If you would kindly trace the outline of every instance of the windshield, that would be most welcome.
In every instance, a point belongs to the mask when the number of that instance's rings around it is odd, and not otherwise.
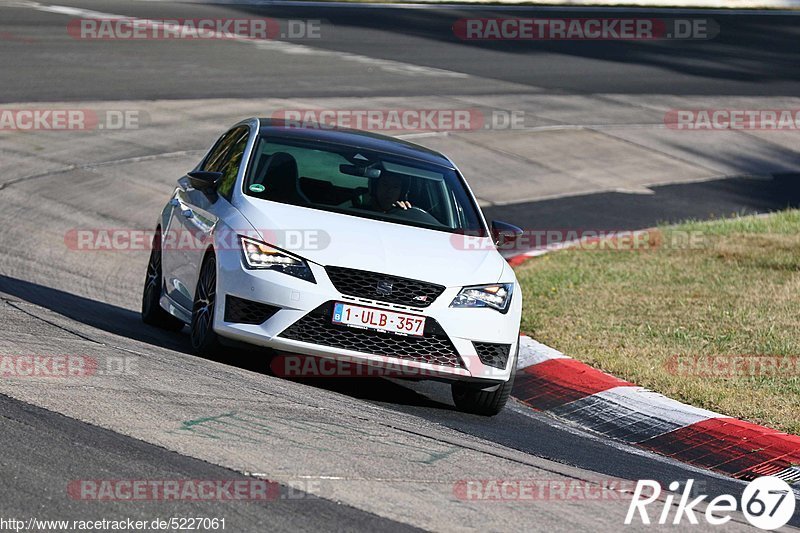
[[[374,151],[336,144],[284,139],[261,138],[256,147],[250,169],[244,183],[244,193],[254,197],[284,203],[442,231],[486,235],[477,208],[458,174],[451,169]]]

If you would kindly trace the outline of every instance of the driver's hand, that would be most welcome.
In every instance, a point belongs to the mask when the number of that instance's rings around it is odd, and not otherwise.
[[[412,207],[410,202],[401,200],[394,204],[402,209],[408,209]]]

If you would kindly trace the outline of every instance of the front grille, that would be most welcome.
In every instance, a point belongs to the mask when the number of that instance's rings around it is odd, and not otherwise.
[[[249,324],[261,324],[273,316],[281,308],[274,306],[248,300],[230,295],[226,295],[225,302],[225,313],[224,318],[225,322]]]
[[[505,368],[509,356],[511,345],[507,344],[501,344],[481,342],[472,342],[475,348],[480,360],[485,365],[501,369]]]
[[[395,334],[366,330],[333,324],[331,320],[333,309],[333,302],[327,302],[302,318],[281,333],[279,337],[325,346],[437,365],[464,368],[463,363],[451,341],[436,321],[430,317],[426,318],[424,336],[420,337],[395,335]]]
[[[416,280],[378,273],[332,266],[327,266],[326,271],[336,289],[342,293],[351,296],[384,302],[417,307],[427,307],[445,290],[444,286]]]

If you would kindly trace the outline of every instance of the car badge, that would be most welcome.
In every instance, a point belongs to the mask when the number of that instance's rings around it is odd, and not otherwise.
[[[383,296],[388,296],[392,294],[393,284],[392,282],[385,280],[381,280],[377,282],[376,290],[376,294]]]

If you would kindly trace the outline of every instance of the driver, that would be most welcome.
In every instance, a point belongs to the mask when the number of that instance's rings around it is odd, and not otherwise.
[[[385,174],[381,177],[376,179],[371,179],[369,185],[369,204],[375,209],[385,213],[397,208],[406,210],[412,207],[409,201],[401,199],[404,192],[404,181],[400,176],[389,174]]]

